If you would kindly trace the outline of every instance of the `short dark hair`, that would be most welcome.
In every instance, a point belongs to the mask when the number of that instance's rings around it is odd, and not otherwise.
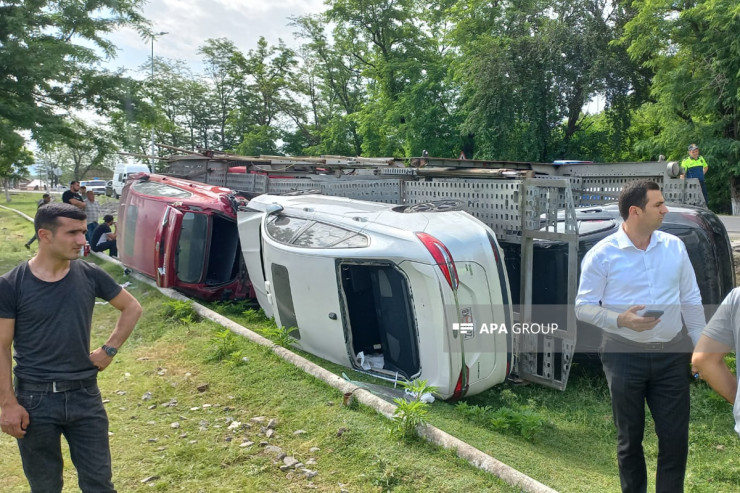
[[[644,210],[648,201],[647,194],[648,190],[661,190],[658,184],[649,180],[635,180],[624,185],[620,193],[618,202],[620,215],[625,221],[629,218],[629,207],[636,206]]]
[[[38,235],[39,229],[45,229],[50,230],[55,233],[59,225],[58,218],[63,217],[78,220],[86,220],[87,217],[84,211],[70,204],[53,202],[38,209],[34,222],[35,231]]]
[[[71,181],[70,182],[70,186],[76,183],[80,183],[79,182],[78,180],[73,180]]]
[[[50,194],[46,193],[45,192],[42,196],[42,198],[50,198]]]
[[[106,223],[110,222],[114,220],[114,218],[112,215],[108,214],[103,216],[103,221]]]

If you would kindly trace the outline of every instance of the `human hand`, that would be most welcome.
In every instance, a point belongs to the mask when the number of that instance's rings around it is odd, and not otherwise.
[[[5,433],[20,439],[24,437],[28,426],[30,422],[30,418],[26,409],[16,402],[15,403],[4,406],[0,412],[0,429]]]
[[[90,353],[90,359],[94,366],[98,368],[99,372],[105,370],[111,363],[113,358],[106,353],[102,348],[98,348]]]
[[[650,330],[654,328],[658,324],[659,320],[658,318],[650,317],[642,317],[635,312],[645,309],[646,305],[635,305],[619,315],[617,321],[619,327],[625,327],[633,330],[639,332]]]

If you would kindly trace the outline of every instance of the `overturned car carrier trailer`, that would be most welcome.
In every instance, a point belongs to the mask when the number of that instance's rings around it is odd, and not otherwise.
[[[698,179],[678,179],[679,165],[675,162],[609,163],[596,164],[585,162],[534,163],[446,159],[426,157],[408,159],[386,158],[241,156],[209,153],[169,157],[167,174],[237,190],[246,196],[308,192],[392,204],[423,207],[430,202],[455,200],[464,210],[491,228],[507,254],[506,263],[514,301],[520,303],[514,310],[514,321],[521,330],[510,330],[512,341],[512,372],[525,379],[564,390],[578,342],[578,327],[573,309],[579,273],[579,236],[580,210],[589,205],[594,212],[602,205],[615,202],[623,184],[636,179],[649,179],[658,183],[668,204],[705,207]],[[720,284],[703,303],[717,305],[735,284],[729,240],[721,222],[710,219],[704,227],[717,245],[707,254],[717,257]],[[532,312],[553,302],[555,292],[539,289],[544,277],[556,274],[541,271],[543,255],[547,264],[547,251],[535,252],[539,245],[556,245],[567,254],[562,257],[562,283],[550,282],[562,304],[543,309],[558,319],[557,330],[538,330],[535,338],[531,332],[524,337],[522,328],[543,326],[549,316]],[[684,211],[700,210],[685,206]],[[541,259],[536,270],[535,258]]]

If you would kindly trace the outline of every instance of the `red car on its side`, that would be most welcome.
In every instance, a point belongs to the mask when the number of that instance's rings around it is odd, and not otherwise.
[[[140,173],[131,177],[123,189],[118,212],[118,248],[120,261],[126,266],[156,280],[158,286],[173,288],[196,298],[208,301],[246,298],[253,294],[241,253],[236,218],[236,207],[246,204],[246,199],[236,196],[231,189],[155,174]]]

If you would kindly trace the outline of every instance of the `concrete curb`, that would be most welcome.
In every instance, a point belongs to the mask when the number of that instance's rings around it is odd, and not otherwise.
[[[13,212],[21,216],[31,222],[35,221],[34,220],[34,219],[22,212],[16,209],[15,209],[1,205],[0,204],[0,208]]]
[[[270,348],[275,354],[313,376],[344,393],[351,392],[356,400],[388,418],[393,416],[396,406],[345,380],[314,363],[274,343],[268,339],[246,328],[169,288],[159,288],[153,280],[132,271],[130,276],[157,289],[163,294],[173,299],[192,302],[193,310],[201,316],[219,324],[257,344]],[[455,437],[431,425],[424,425],[417,428],[419,436],[431,443],[447,449],[454,449],[457,456],[467,461],[475,467],[493,474],[509,484],[529,493],[557,493],[555,490],[545,485]],[[124,267],[118,260],[96,251],[89,254]],[[32,222],[32,218],[17,210],[0,205],[4,209],[15,212]]]

